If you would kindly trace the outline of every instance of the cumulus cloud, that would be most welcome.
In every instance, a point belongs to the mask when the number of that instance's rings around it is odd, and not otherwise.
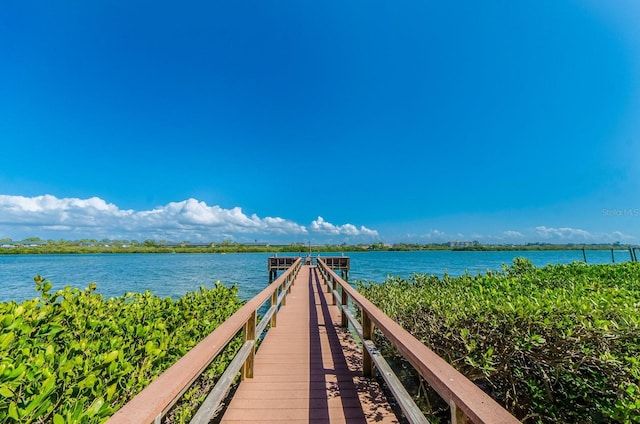
[[[157,228],[190,229],[197,228],[206,229],[220,233],[283,234],[304,234],[308,232],[305,227],[296,223],[282,218],[272,217],[261,218],[255,214],[249,216],[244,213],[240,207],[225,209],[219,206],[209,206],[204,202],[191,199],[179,202],[173,202],[150,211],[135,212],[132,217],[132,224],[138,228]]]
[[[503,236],[507,238],[522,238],[525,236],[520,232],[512,230],[508,230],[503,232]]]
[[[31,197],[0,195],[0,235],[34,236],[52,238],[125,238],[141,239],[148,238],[177,240],[205,240],[251,238],[278,238],[288,241],[299,241],[299,236],[308,236],[307,227],[281,217],[260,217],[256,214],[246,215],[239,206],[227,210],[217,205],[210,206],[193,198],[142,211],[124,210],[97,197],[87,199],[69,198],[59,198],[49,195]],[[354,237],[377,237],[378,232],[362,226],[358,229],[354,224],[332,225],[320,217],[311,224],[311,231],[323,235],[336,235]]]
[[[119,210],[116,206],[96,197],[85,199],[67,198],[59,199],[50,195],[31,197],[0,195],[0,225],[30,225],[54,228],[64,226],[72,226],[76,227],[95,226],[103,217],[120,218],[133,213],[129,211]]]
[[[362,226],[358,229],[354,224],[335,225],[326,221],[319,215],[318,218],[311,223],[310,228],[315,233],[334,236],[352,236],[359,237],[364,236],[374,238],[379,236],[377,231]]]
[[[535,228],[537,236],[549,242],[565,243],[566,242],[589,243],[601,243],[618,241],[628,243],[637,243],[639,239],[634,235],[626,234],[620,231],[604,232],[591,232],[581,229],[566,227],[556,228],[543,226],[539,226]]]
[[[574,240],[578,239],[581,241],[585,241],[593,238],[593,235],[587,231],[581,229],[569,228],[571,227],[554,228],[543,226],[538,226],[536,229],[536,234],[544,239],[557,238],[563,240]]]

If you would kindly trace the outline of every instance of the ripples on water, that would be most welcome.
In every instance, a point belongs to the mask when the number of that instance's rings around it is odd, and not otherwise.
[[[267,258],[272,255],[261,253],[238,254],[104,254],[82,255],[0,255],[0,301],[21,301],[38,296],[33,279],[34,275],[41,275],[52,282],[54,290],[68,286],[84,288],[93,281],[98,284],[98,292],[106,296],[118,296],[128,292],[141,292],[149,290],[162,297],[177,297],[202,286],[211,287],[218,279],[226,285],[237,284],[242,298],[250,299],[268,284]],[[383,281],[388,275],[407,277],[415,272],[442,275],[446,272],[454,276],[468,272],[472,274],[501,269],[503,263],[510,264],[516,256],[525,256],[538,266],[543,266],[549,263],[568,263],[582,260],[582,251],[498,252],[475,252],[424,251],[420,252],[354,252],[347,255],[351,257],[350,281],[359,280]],[[611,263],[610,251],[587,251],[588,263]],[[629,254],[622,250],[615,253],[616,262],[629,261]],[[331,256],[324,253],[320,256]]]

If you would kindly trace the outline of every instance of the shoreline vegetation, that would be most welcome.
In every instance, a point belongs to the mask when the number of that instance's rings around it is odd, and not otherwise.
[[[524,423],[592,422],[609,423],[640,423],[640,263],[631,263],[589,265],[578,262],[537,267],[521,256],[500,271],[490,271],[482,275],[464,275],[457,277],[415,274],[407,279],[392,277],[381,283],[355,282],[359,291],[394,320],[495,399]],[[429,388],[417,394],[432,423],[447,421],[449,410]],[[426,387],[410,365],[406,365],[381,334],[377,334],[381,351],[406,371],[407,387]]]
[[[584,250],[619,250],[633,251],[639,247],[618,242],[583,244],[572,243],[566,244],[538,243],[514,244],[483,244],[477,241],[465,242],[455,241],[451,242],[422,244],[414,243],[402,243],[390,244],[381,242],[366,244],[314,244],[294,243],[284,244],[260,242],[250,243],[241,243],[229,241],[201,243],[146,240],[141,242],[134,240],[107,240],[84,239],[75,241],[59,240],[43,240],[34,237],[19,241],[14,241],[8,238],[0,239],[0,254],[71,254],[128,253],[288,253],[299,255],[307,254],[311,250],[315,252],[359,252],[382,251],[539,251]]]
[[[589,265],[578,262],[537,267],[521,256],[498,271],[456,277],[416,274],[406,279],[391,276],[382,283],[355,281],[359,291],[407,330],[526,423],[584,422],[623,423],[639,422],[640,399],[640,263],[630,263]],[[68,287],[51,293],[52,284],[39,276],[34,279],[40,297],[22,302],[0,302],[0,422],[78,422],[101,423],[245,303],[238,297],[237,287],[218,284],[175,299],[162,298],[145,291],[108,299],[97,293],[95,283],[82,290]],[[172,423],[187,423],[196,403],[201,402],[233,356],[241,340],[215,361],[170,413]],[[448,410],[424,384],[379,336],[382,352],[406,372],[403,377],[432,422],[447,422]]]
[[[35,281],[40,297],[22,302],[0,302],[0,422],[15,423],[102,423],[222,323],[243,305],[236,286],[224,286],[218,282],[211,288],[202,287],[177,299],[161,298],[148,291],[143,293],[127,293],[123,296],[107,298],[96,292],[96,284],[92,283],[84,290],[68,287],[51,293],[52,283],[36,275]],[[196,402],[202,402],[235,354],[242,342],[238,336],[225,351],[217,357],[171,411],[169,423],[188,423]]]

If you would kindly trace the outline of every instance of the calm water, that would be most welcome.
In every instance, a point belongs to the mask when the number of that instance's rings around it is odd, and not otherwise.
[[[33,279],[34,275],[41,275],[52,282],[54,290],[68,286],[84,288],[91,282],[97,282],[99,292],[106,296],[117,296],[129,292],[140,292],[149,290],[160,296],[180,296],[187,292],[196,290],[202,285],[210,287],[218,280],[227,285],[238,284],[242,298],[251,298],[268,284],[267,259],[269,254],[96,254],[87,255],[0,255],[0,301],[23,301],[37,296]],[[468,252],[430,251],[426,252],[362,252],[350,253],[351,261],[350,280],[363,280],[382,281],[389,275],[407,277],[415,272],[441,275],[446,272],[452,275],[459,275],[467,271],[473,274],[500,269],[503,263],[510,264],[515,256],[526,256],[536,265],[541,266],[551,263],[568,263],[582,260],[582,251],[508,252]],[[611,263],[610,251],[587,251],[588,263]],[[615,253],[616,262],[629,261],[629,252],[620,251]]]

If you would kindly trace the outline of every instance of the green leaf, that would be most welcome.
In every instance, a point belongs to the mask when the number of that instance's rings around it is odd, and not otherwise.
[[[112,399],[114,394],[115,394],[117,387],[117,383],[114,383],[107,388],[106,392],[107,396],[106,396],[109,401]]]
[[[15,339],[15,335],[13,332],[9,332],[0,336],[0,350],[5,350],[9,345]]]
[[[89,417],[92,417],[96,415],[104,404],[104,400],[101,398],[96,398],[89,408],[86,413]]]
[[[59,414],[55,414],[53,418],[53,424],[65,424],[64,418],[60,415]]]
[[[8,417],[12,418],[15,420],[19,420],[20,417],[19,417],[17,408],[16,403],[12,401],[13,402],[10,402],[8,410]]]
[[[48,333],[50,335],[54,335],[64,330],[64,329],[65,328],[60,325],[56,324],[52,324]]]
[[[12,397],[14,396],[14,392],[8,387],[7,386],[4,386],[0,387],[0,395],[4,396],[6,398]]]
[[[48,393],[52,392],[55,387],[55,382],[56,380],[55,375],[51,375],[50,377],[46,379],[41,389],[41,395],[46,394],[50,394]]]
[[[94,387],[96,381],[96,377],[95,374],[91,373],[79,384],[82,387],[90,389]]]
[[[2,317],[1,324],[3,327],[7,327],[13,323],[14,317],[13,315],[9,314],[10,315],[5,315]]]
[[[106,355],[104,362],[106,364],[113,362],[118,356],[118,350],[115,350]]]
[[[7,378],[9,380],[13,380],[19,377],[26,371],[26,367],[24,364],[20,364],[18,367],[8,373]]]

